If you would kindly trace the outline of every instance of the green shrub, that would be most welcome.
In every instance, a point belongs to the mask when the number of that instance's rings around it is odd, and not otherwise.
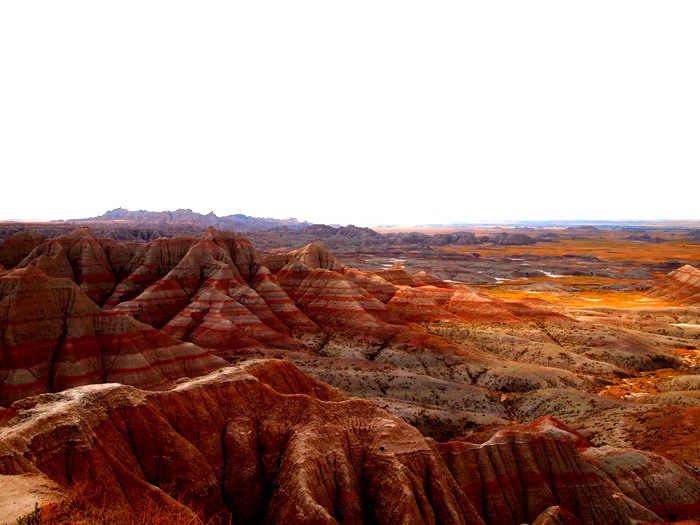
[[[41,519],[40,514],[42,509],[38,507],[38,503],[35,502],[34,510],[30,512],[23,516],[17,518],[17,525],[37,525],[41,523]]]

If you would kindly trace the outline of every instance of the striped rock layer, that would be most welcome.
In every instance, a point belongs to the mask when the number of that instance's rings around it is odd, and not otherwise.
[[[185,236],[132,245],[94,237],[86,227],[69,235],[39,244],[17,266],[42,268],[52,276],[70,278],[105,312],[127,316],[181,342],[189,342],[233,362],[251,355],[281,355],[301,365],[306,372],[361,396],[385,398],[396,413],[413,414],[410,420],[430,432],[429,419],[419,417],[426,404],[437,418],[475,423],[502,418],[506,410],[502,401],[479,403],[479,411],[461,408],[454,413],[452,399],[441,390],[462,392],[464,386],[486,389],[480,397],[499,398],[490,391],[522,392],[540,388],[575,388],[585,390],[601,387],[605,379],[628,376],[631,371],[674,366],[673,358],[601,322],[585,323],[539,306],[534,302],[500,300],[422,272],[411,274],[397,264],[386,270],[365,273],[342,265],[330,251],[316,244],[263,259],[248,240],[231,232],[220,232],[211,227],[200,237]],[[417,384],[430,385],[428,400],[403,381],[409,372]],[[588,336],[599,332],[600,347]],[[449,437],[460,435],[465,426],[458,426]],[[22,315],[32,316],[31,308],[24,309]]]
[[[70,234],[39,244],[18,263],[18,267],[35,266],[52,276],[68,278],[78,284],[93,301],[105,310],[126,314],[179,339],[224,352],[268,346],[290,349],[301,348],[298,341],[319,339],[320,330],[290,299],[267,268],[261,264],[261,258],[249,241],[231,232],[220,232],[210,227],[200,238],[183,236],[170,239],[162,238],[147,244],[123,244],[107,239],[96,239],[88,228],[80,228]]]
[[[500,431],[482,445],[456,442],[435,445],[410,426],[367,401],[348,398],[337,390],[304,375],[285,360],[255,360],[187,381],[166,392],[146,392],[123,385],[91,385],[19,401],[11,407],[15,415],[0,428],[0,474],[43,473],[62,486],[92,487],[95,502],[138,509],[148,500],[165,506],[176,505],[172,497],[203,513],[203,518],[213,523],[378,524],[510,525],[560,523],[592,525],[626,525],[637,520],[658,523],[663,519],[644,503],[682,519],[697,519],[700,499],[700,478],[660,456],[646,453],[645,478],[635,478],[633,472],[610,476],[607,469],[615,461],[626,465],[629,450],[578,449],[572,434],[554,425]],[[659,478],[674,481],[664,491],[653,492]]]
[[[39,268],[52,277],[68,278],[76,282],[91,300],[98,304],[102,304],[112,291],[118,279],[115,269],[131,255],[125,245],[109,242],[110,246],[106,252],[101,242],[90,232],[89,228],[78,228],[69,234],[45,242],[37,246],[23,260],[18,263],[17,267],[33,266]]]
[[[466,317],[471,321],[485,315],[488,320],[518,319],[506,307],[492,299],[459,289],[423,272],[413,275],[399,268],[373,272],[362,272],[344,267],[328,249],[315,244],[284,254],[262,259],[250,242],[238,235],[209,228],[201,238],[188,237],[164,238],[138,246],[128,246],[109,240],[95,238],[88,228],[80,228],[71,234],[39,244],[18,266],[35,266],[56,277],[66,277],[77,283],[93,301],[105,309],[127,314],[175,337],[218,351],[271,347],[315,351],[318,341],[344,339],[342,346],[359,345],[366,358],[402,334],[413,332],[406,322],[448,320]],[[315,340],[310,348],[304,345]]]
[[[671,272],[657,281],[648,291],[649,294],[662,299],[684,303],[696,304],[700,304],[700,269],[694,267],[690,265],[686,265]]]
[[[268,269],[262,265],[258,254],[248,241],[234,234],[209,229],[201,238],[188,240],[175,246],[177,256],[171,257],[170,243],[166,241],[150,246],[138,263],[129,263],[135,268],[129,276],[119,284],[105,306],[115,312],[125,313],[174,337],[211,349],[223,352],[265,346],[293,349],[301,347],[294,337],[307,333],[319,333],[319,329],[295,304],[279,285]]]
[[[173,339],[150,326],[138,322],[127,316],[101,311],[75,283],[68,279],[51,277],[39,269],[32,266],[13,270],[0,277],[0,405],[6,405],[17,399],[48,392],[55,392],[81,385],[106,382],[119,382],[145,388],[164,388],[180,377],[201,375],[226,364],[223,360],[192,344]]]

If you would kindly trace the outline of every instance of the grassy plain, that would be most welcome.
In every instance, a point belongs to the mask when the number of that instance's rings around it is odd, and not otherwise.
[[[447,250],[468,253],[478,253],[485,256],[512,256],[527,253],[540,256],[591,255],[599,258],[614,261],[621,261],[659,263],[674,259],[700,261],[700,242],[681,239],[658,243],[637,241],[615,238],[611,235],[604,237],[568,237],[528,246],[513,246],[475,245],[444,248]]]

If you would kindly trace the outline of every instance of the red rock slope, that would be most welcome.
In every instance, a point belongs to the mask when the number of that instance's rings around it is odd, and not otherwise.
[[[659,509],[674,509],[676,519],[699,518],[700,479],[675,463],[669,478],[669,460],[648,453],[644,479],[615,468],[615,462],[626,464],[625,455],[635,451],[604,450],[602,456],[579,450],[571,433],[555,424],[500,431],[484,444],[450,443],[436,446],[413,428],[366,401],[348,398],[338,391],[303,374],[286,361],[260,359],[181,383],[170,391],[146,392],[123,385],[93,385],[26,399],[12,405],[16,416],[0,428],[0,474],[44,473],[63,486],[95,486],[97,501],[137,508],[147,500],[175,506],[172,496],[220,523],[315,524],[503,524],[577,522],[587,525],[627,525],[631,520],[662,521],[644,502]],[[673,481],[649,501],[658,478]]]
[[[27,396],[56,391],[90,383],[119,382],[146,388],[165,388],[179,377],[201,375],[228,363],[192,344],[176,340],[127,316],[101,311],[76,284],[68,279],[53,278],[33,266],[10,271],[0,277],[0,406]]]
[[[45,241],[44,237],[36,232],[18,232],[0,243],[0,266],[10,269],[17,265],[23,259],[37,246]]]
[[[118,280],[110,260],[101,243],[91,232],[88,228],[78,228],[69,234],[45,242],[35,247],[26,258],[18,263],[18,267],[34,266],[40,268],[53,277],[65,277],[75,281],[87,295],[91,299],[98,304],[102,304],[112,291]],[[119,257],[117,250],[113,250],[113,256]],[[123,251],[128,251],[122,244]],[[110,242],[113,246],[118,243]]]
[[[280,355],[294,361],[307,372],[359,396],[383,397],[396,413],[412,413],[414,422],[426,405],[444,421],[463,420],[448,437],[444,432],[433,434],[441,439],[459,435],[469,422],[491,420],[508,414],[502,402],[479,403],[479,410],[460,404],[458,413],[442,411],[456,408],[451,399],[467,385],[484,390],[478,398],[495,398],[488,390],[515,392],[548,387],[570,387],[589,390],[603,386],[603,380],[628,375],[632,369],[671,366],[674,358],[632,340],[623,332],[599,322],[585,323],[530,303],[498,300],[422,273],[413,275],[398,267],[376,272],[362,272],[345,267],[327,249],[315,244],[263,260],[249,241],[233,233],[209,229],[200,237],[163,238],[143,245],[127,245],[95,237],[84,227],[64,237],[41,243],[18,266],[43,268],[53,276],[64,276],[73,280],[105,312],[125,314],[179,340],[195,344],[232,361],[254,355]],[[601,348],[594,347],[590,336],[595,329],[600,335]],[[417,383],[431,385],[430,392],[415,393]],[[430,428],[423,418],[422,429]]]
[[[657,281],[648,291],[650,295],[667,300],[693,304],[700,304],[700,269],[694,267],[690,265],[686,265],[671,272]]]
[[[157,328],[174,337],[223,352],[244,348],[258,347],[262,345],[294,349],[303,347],[293,337],[303,338],[304,334],[320,332],[318,327],[304,315],[284,292],[266,267],[261,265],[259,256],[249,241],[232,233],[219,232],[210,228],[200,239],[165,240],[151,245],[140,260],[130,263],[128,269],[132,272],[117,287],[105,306],[115,312],[126,313]]]

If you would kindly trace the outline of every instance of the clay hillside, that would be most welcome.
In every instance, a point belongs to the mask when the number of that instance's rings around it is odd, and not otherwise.
[[[515,245],[489,240],[493,256],[452,250],[445,244],[393,254],[383,251],[340,258],[316,242],[291,250],[269,249],[262,253],[244,236],[210,226],[200,235],[161,237],[146,243],[99,237],[87,226],[49,239],[32,232],[16,233],[0,245],[0,486],[23,486],[24,499],[0,496],[0,517],[11,523],[34,512],[46,523],[487,524],[508,525],[669,523],[700,519],[700,314],[697,267],[680,261],[603,259],[590,254],[510,253]],[[416,269],[431,251],[435,273]],[[453,278],[453,272],[480,277],[469,282]],[[345,237],[373,235],[345,229]]]

